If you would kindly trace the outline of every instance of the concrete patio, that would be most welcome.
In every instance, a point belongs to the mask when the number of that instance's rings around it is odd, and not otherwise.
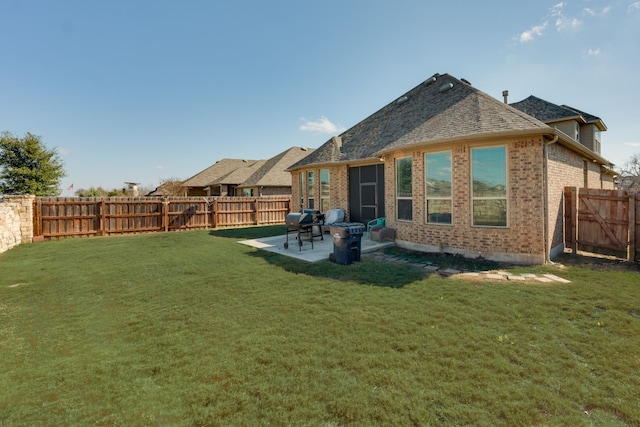
[[[295,234],[289,234],[288,243],[288,250],[284,247],[287,240],[286,235],[241,241],[238,243],[309,262],[316,262],[324,260],[329,260],[329,256],[333,251],[333,238],[330,234],[324,233],[322,239],[319,237],[315,237],[312,242],[307,238],[303,236],[302,245],[298,244]],[[393,242],[384,242],[372,241],[365,233],[362,237],[361,242],[361,253],[373,252],[386,247],[393,246]]]

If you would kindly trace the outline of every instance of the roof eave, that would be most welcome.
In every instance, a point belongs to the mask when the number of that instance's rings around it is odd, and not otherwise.
[[[597,163],[607,168],[613,168],[614,164],[609,161],[603,157],[578,142],[563,132],[557,129],[553,129],[554,131],[554,135],[558,136],[558,143],[580,154],[588,159]]]
[[[529,128],[531,129],[517,130],[512,130],[493,132],[488,132],[469,135],[458,136],[449,138],[444,138],[436,140],[424,141],[396,147],[385,148],[373,154],[378,157],[397,151],[422,147],[427,145],[430,146],[463,142],[475,142],[497,138],[516,137],[536,135],[548,135],[553,133],[552,128]]]

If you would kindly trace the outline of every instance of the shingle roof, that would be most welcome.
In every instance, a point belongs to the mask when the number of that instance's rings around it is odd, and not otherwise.
[[[228,175],[239,168],[243,168],[256,162],[256,160],[230,159],[226,158],[216,162],[216,163],[202,171],[187,179],[183,183],[184,186],[191,187],[204,187],[217,180]]]
[[[275,187],[287,187],[291,186],[291,177],[290,173],[286,171],[290,166],[310,154],[314,149],[299,147],[292,147],[266,161],[249,177],[238,187],[266,186]]]
[[[247,163],[231,172],[225,175],[211,181],[206,185],[215,185],[230,184],[237,185],[242,183],[267,161],[263,160],[258,160],[256,161],[247,161]]]
[[[580,114],[573,110],[541,99],[534,96],[529,96],[523,100],[515,103],[511,103],[510,105],[515,108],[546,123],[561,120],[565,120],[573,118],[579,118]]]
[[[441,75],[437,74],[398,98],[340,135],[328,141],[289,169],[293,169],[316,163],[327,163],[374,158],[378,152],[420,144],[426,144],[454,138],[498,132],[534,130],[551,130],[546,124],[480,91],[469,84],[446,74]]]
[[[605,131],[606,130],[606,126],[602,120],[598,117],[569,106],[565,105],[562,105],[562,107],[569,109],[574,111],[583,117],[587,123],[591,123],[596,124],[601,131]]]
[[[606,130],[604,122],[598,117],[566,105],[557,105],[545,100],[533,96],[529,96],[523,100],[510,105],[546,123],[551,123],[564,120],[575,119],[584,123],[593,123],[601,130]]]

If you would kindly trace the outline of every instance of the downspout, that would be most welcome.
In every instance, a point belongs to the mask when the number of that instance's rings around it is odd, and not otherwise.
[[[557,142],[559,137],[556,133],[553,139],[543,145],[543,154],[544,158],[543,167],[544,203],[544,251],[545,263],[551,263],[550,257],[549,238],[549,191],[548,184],[549,186],[548,171],[548,146]]]

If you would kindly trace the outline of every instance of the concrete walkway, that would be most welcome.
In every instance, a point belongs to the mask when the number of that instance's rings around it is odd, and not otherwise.
[[[315,237],[312,242],[306,238],[302,238],[302,245],[297,241],[295,233],[288,235],[288,248],[284,248],[287,238],[283,235],[264,238],[240,241],[239,243],[261,249],[287,256],[309,262],[316,262],[330,259],[329,256],[333,251],[333,237],[329,234],[324,234],[322,239],[319,237]],[[394,246],[394,242],[379,242],[370,240],[366,235],[363,235],[361,241],[361,255],[382,249],[389,246]]]
[[[551,274],[540,275],[523,273],[518,275],[501,271],[467,271],[442,268],[430,263],[414,263],[385,253],[381,249],[394,245],[394,242],[379,242],[371,240],[364,234],[361,240],[361,256],[366,259],[381,260],[392,262],[402,263],[412,267],[424,269],[426,274],[437,274],[441,276],[472,279],[501,280],[519,282],[558,283],[566,284],[571,282]],[[324,233],[322,240],[318,237],[314,238],[312,242],[304,237],[302,245],[298,244],[295,234],[289,234],[288,239],[288,248],[284,247],[287,239],[284,235],[264,238],[240,241],[239,243],[249,246],[301,260],[308,262],[317,262],[329,259],[329,255],[333,252],[333,236]]]
[[[537,275],[532,273],[515,274],[502,271],[468,271],[453,269],[442,268],[429,262],[422,263],[418,262],[411,262],[380,251],[366,255],[367,258],[384,261],[402,263],[415,268],[422,268],[429,274],[437,274],[441,276],[448,277],[475,279],[501,280],[523,282],[528,281],[546,283],[561,283],[563,284],[570,283],[570,281],[552,274]]]

